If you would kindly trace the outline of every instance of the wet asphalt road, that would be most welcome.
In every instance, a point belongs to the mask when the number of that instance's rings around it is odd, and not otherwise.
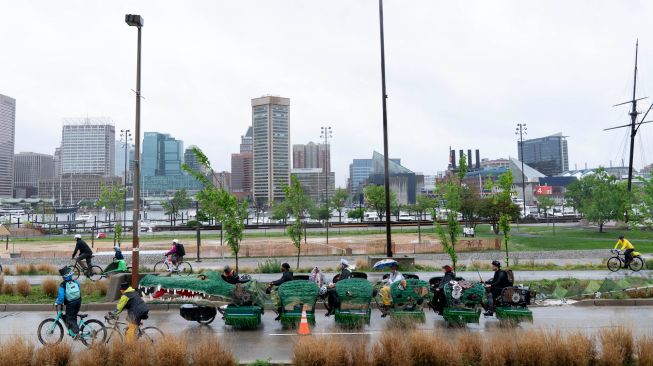
[[[219,318],[210,325],[206,326],[184,320],[177,311],[153,311],[145,324],[157,326],[168,334],[187,335],[191,341],[195,338],[212,336],[219,337],[235,354],[240,361],[252,361],[258,359],[270,359],[274,361],[287,361],[291,359],[293,346],[298,337],[293,330],[283,330],[279,323],[273,320],[276,314],[267,311],[259,329],[246,331],[235,330],[228,326]],[[577,307],[568,306],[536,307],[532,308],[535,323],[519,325],[524,329],[559,329],[565,331],[579,330],[592,333],[618,325],[624,325],[631,328],[636,335],[653,335],[653,307],[642,306],[636,307]],[[383,332],[389,330],[390,318],[381,318],[379,311],[373,310],[371,325],[358,330],[342,329],[335,325],[333,318],[324,316],[324,310],[319,309],[316,315],[317,324],[313,331],[313,335],[336,335],[348,341],[366,339],[370,344],[376,341]],[[47,312],[0,312],[0,341],[6,341],[9,337],[22,336],[37,343],[36,332],[39,323],[44,319],[54,314]],[[452,333],[457,330],[447,329],[442,318],[428,310],[426,322],[417,327],[418,331],[431,332],[438,330]],[[481,317],[480,324],[468,325],[467,330],[474,332],[491,332],[499,328],[498,320]],[[104,312],[89,312],[92,318],[102,319]]]

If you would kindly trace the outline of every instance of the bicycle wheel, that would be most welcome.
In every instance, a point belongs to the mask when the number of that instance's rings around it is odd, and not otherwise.
[[[164,333],[159,329],[155,327],[144,327],[146,328],[141,328],[139,334],[139,338],[141,338],[148,341],[153,343],[160,340],[164,337]]]
[[[123,342],[124,337],[120,330],[117,328],[112,328],[108,330],[108,334],[106,339],[106,343],[108,344],[112,342]]]
[[[160,261],[156,263],[154,267],[154,272],[157,273],[164,273],[168,271],[169,269],[169,267],[167,261]]]
[[[637,272],[641,270],[644,266],[644,264],[643,259],[639,257],[636,257],[632,259],[632,260],[629,264],[629,268],[633,271]]]
[[[74,280],[78,280],[81,273],[79,265],[75,265],[73,268],[73,278]]]
[[[103,275],[103,271],[101,267],[94,265],[93,265],[90,270],[88,277],[91,281],[96,281],[101,279]]]
[[[193,273],[192,267],[189,262],[183,262],[179,264],[178,269],[178,273],[181,275],[189,275]]]
[[[106,328],[103,323],[95,319],[91,319],[81,324],[80,329],[81,334],[80,338],[83,344],[88,347],[94,344],[100,343],[104,343],[107,336],[107,332]]]
[[[51,345],[59,343],[63,339],[64,331],[62,324],[58,321],[53,318],[47,318],[40,323],[38,329],[38,338],[41,344],[46,345]]]
[[[620,258],[615,256],[608,259],[607,264],[608,269],[613,272],[614,272],[618,271],[621,267],[622,263]]]

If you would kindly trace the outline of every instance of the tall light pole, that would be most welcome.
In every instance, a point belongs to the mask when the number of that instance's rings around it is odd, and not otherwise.
[[[388,137],[387,130],[387,115],[386,98],[387,100],[385,77],[385,64],[384,41],[383,10],[383,4],[382,0],[379,0],[380,35],[381,61],[382,94],[383,127],[384,151],[384,182],[386,217],[386,235],[387,257],[392,257],[391,224],[390,190],[389,173]]]
[[[137,27],[138,32],[137,37],[137,61],[136,88],[135,92],[136,96],[135,129],[134,173],[133,184],[133,221],[132,230],[133,234],[132,255],[132,273],[131,284],[133,288],[137,288],[139,281],[139,264],[140,206],[140,118],[141,80],[141,34],[144,21],[140,15],[126,14],[125,21],[128,25]]]
[[[520,158],[521,163],[522,183],[523,204],[524,216],[525,218],[527,214],[526,208],[525,181],[524,164],[523,141],[523,136],[527,134],[527,128],[525,123],[518,123],[516,129],[515,134],[519,136]]]
[[[126,215],[127,207],[126,209],[128,190],[128,155],[129,143],[133,140],[130,129],[120,130],[121,134],[120,135],[122,144],[124,149],[124,190],[125,188],[124,196],[123,219],[123,227],[122,229],[124,234],[126,228]]]
[[[328,201],[328,178],[330,170],[329,162],[330,160],[330,156],[329,139],[333,138],[332,132],[332,128],[329,126],[322,126],[321,129],[321,133],[320,138],[324,140],[325,151],[324,160],[324,167],[323,171],[325,172],[325,189],[324,202],[327,203]]]

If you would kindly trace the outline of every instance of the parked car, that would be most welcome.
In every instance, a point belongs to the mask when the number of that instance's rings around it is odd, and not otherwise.
[[[98,233],[97,232],[96,239],[105,239],[106,237],[106,233],[102,232]]]

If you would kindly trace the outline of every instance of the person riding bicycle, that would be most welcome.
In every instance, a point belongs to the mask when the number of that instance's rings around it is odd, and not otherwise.
[[[620,250],[623,251],[624,259],[625,257],[624,267],[627,268],[630,263],[633,259],[632,253],[635,251],[635,247],[626,239],[625,239],[623,235],[619,235],[619,239],[615,245],[614,249],[616,250],[619,245],[621,245],[621,246]]]
[[[282,276],[277,280],[270,282],[267,287],[266,293],[271,294],[272,286],[279,286],[282,284],[293,280],[293,273],[290,269],[290,265],[284,262],[281,266]],[[275,291],[276,298],[272,300],[277,306],[278,315],[274,320],[280,320],[282,311],[283,310],[281,306],[281,301],[278,297],[278,293]]]
[[[404,276],[398,271],[398,263],[393,263],[390,268],[391,268],[390,274],[384,277],[383,281],[383,286],[380,290],[379,293],[381,297],[383,306],[387,310],[391,305],[392,300],[391,298],[390,287],[393,283],[398,282],[404,280]],[[381,316],[385,317],[385,313]]]
[[[172,264],[172,265],[176,267],[180,263],[183,261],[183,254],[181,252],[180,245],[181,245],[178,239],[174,239],[172,243],[172,247],[164,256],[168,258],[168,262]],[[173,270],[172,266],[170,266],[169,271]]]
[[[123,272],[127,270],[126,263],[123,255],[119,246],[115,244],[114,249],[114,254],[112,262],[108,264],[104,271],[105,272]]]
[[[84,272],[87,276],[92,266],[91,260],[93,253],[91,249],[86,242],[82,239],[80,234],[76,234],[74,237],[76,241],[76,245],[71,259],[72,259],[84,269]],[[76,259],[74,258],[79,251],[80,255]],[[83,265],[82,262],[84,259],[87,265]]]
[[[65,305],[65,313],[64,320],[70,336],[76,338],[79,331],[77,320],[77,316],[81,307],[82,299],[81,289],[79,283],[73,279],[73,271],[71,267],[67,266],[58,270],[63,280],[59,286],[57,300],[56,298],[55,306]]]
[[[434,303],[433,305],[438,312],[441,314],[446,304],[446,298],[444,290],[445,286],[455,279],[456,275],[452,267],[448,265],[442,266],[443,275],[438,285],[435,289],[434,299]]]
[[[122,295],[117,304],[115,311],[109,313],[112,317],[117,317],[124,309],[128,310],[127,320],[128,322],[128,327],[126,333],[126,339],[130,342],[136,340],[136,332],[141,323],[142,320],[148,319],[149,309],[147,305],[142,299],[139,293],[134,290],[128,283],[122,283],[120,286],[120,291]]]
[[[327,295],[327,306],[328,310],[325,316],[329,316],[335,314],[335,310],[340,307],[340,300],[336,291],[335,284],[339,281],[349,279],[352,275],[352,271],[347,260],[343,258],[340,261],[341,272],[334,276],[331,283],[328,283],[326,297]]]
[[[486,311],[483,316],[492,316],[494,313],[495,303],[499,298],[504,288],[508,287],[512,285],[508,276],[507,272],[501,269],[501,263],[495,259],[491,264],[494,272],[493,278],[485,282],[485,287],[489,290],[488,294],[487,303],[483,306]]]

